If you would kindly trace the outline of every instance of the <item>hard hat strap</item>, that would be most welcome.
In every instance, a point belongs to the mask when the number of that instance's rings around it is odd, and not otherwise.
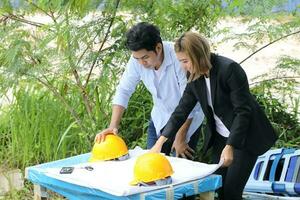
[[[110,161],[123,161],[128,159],[129,158],[129,154],[128,153],[120,157],[109,160]]]
[[[170,175],[169,177],[167,177],[163,179],[156,180],[151,182],[146,182],[148,183],[144,182],[140,182],[139,181],[138,186],[160,186],[167,185],[172,183],[172,179]]]

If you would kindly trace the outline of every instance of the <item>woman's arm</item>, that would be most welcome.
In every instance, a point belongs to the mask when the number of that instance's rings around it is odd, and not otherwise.
[[[176,157],[180,156],[184,158],[188,158],[187,157],[192,160],[193,160],[194,157],[193,156],[194,150],[190,147],[189,146],[186,141],[186,138],[188,130],[192,122],[193,118],[188,118],[178,131],[176,135],[175,139],[172,145],[171,151],[174,151],[174,149],[176,153]]]
[[[236,63],[232,63],[230,66],[230,70],[228,75],[227,84],[230,90],[230,97],[231,103],[233,107],[233,112],[234,118],[231,125],[230,130],[230,134],[227,140],[227,144],[232,146],[236,148],[243,148],[247,132],[249,127],[251,114],[251,110],[250,103],[251,95],[249,90],[249,86],[246,74],[240,65]]]
[[[197,102],[197,100],[193,92],[191,87],[191,83],[189,83],[186,87],[182,97],[181,98],[178,105],[172,114],[165,127],[160,137],[156,143],[151,150],[153,152],[160,152],[162,146],[165,141],[169,138],[175,137],[176,134],[180,128],[184,123],[192,110],[195,106]]]

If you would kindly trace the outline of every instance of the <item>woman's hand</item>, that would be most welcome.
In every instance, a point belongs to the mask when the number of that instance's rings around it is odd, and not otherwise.
[[[164,143],[167,139],[166,137],[162,136],[161,135],[154,145],[149,151],[149,152],[154,153],[160,153],[163,145]]]
[[[117,135],[118,133],[118,129],[116,128],[108,128],[103,130],[95,136],[95,140],[94,140],[95,142],[100,143],[104,141],[105,141],[105,139],[106,135],[110,134],[114,133],[113,134]]]
[[[222,166],[225,167],[226,167],[230,166],[233,161],[233,150],[234,148],[230,145],[226,145],[222,151],[220,158],[220,159],[224,159],[222,160],[224,161]]]

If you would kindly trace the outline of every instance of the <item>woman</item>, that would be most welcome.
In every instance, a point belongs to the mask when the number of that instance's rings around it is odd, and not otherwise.
[[[270,123],[249,90],[249,86],[246,75],[244,71],[239,64],[233,61],[228,58],[217,55],[211,53],[209,45],[206,39],[197,33],[187,32],[180,37],[175,43],[175,47],[176,55],[181,64],[189,73],[189,80],[179,104],[171,116],[163,131],[161,136],[151,150],[153,152],[160,152],[162,144],[170,137],[174,137],[174,135],[183,123],[197,102],[200,102],[203,111],[207,120],[207,125],[203,149],[205,153],[212,146],[212,159],[213,163],[218,163],[221,158],[224,162],[222,167],[216,172],[222,175],[223,182],[223,186],[219,192],[219,199],[232,200],[238,200],[242,199],[242,192],[257,158],[257,156],[267,151],[275,142],[277,137]]]

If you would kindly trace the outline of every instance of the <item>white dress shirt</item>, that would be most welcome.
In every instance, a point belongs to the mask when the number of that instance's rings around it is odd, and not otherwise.
[[[211,92],[210,79],[205,77],[205,81],[207,89],[207,95],[208,105],[212,108],[213,114],[215,120],[216,126],[216,131],[221,135],[224,137],[228,137],[230,133],[230,132],[223,123],[217,115],[215,114],[214,109],[212,103]]]
[[[161,130],[166,124],[179,102],[187,83],[186,73],[180,66],[180,64],[176,57],[173,47],[173,43],[167,42],[163,42],[164,58],[158,73],[152,68],[151,69],[143,67],[138,61],[131,56],[127,64],[127,66],[118,86],[113,100],[113,104],[122,106],[127,108],[129,99],[134,91],[138,83],[142,81],[151,94],[153,101],[153,107],[151,113],[151,117],[155,127],[157,136],[160,136]],[[186,142],[189,142],[191,136],[202,123],[204,116],[199,103],[198,103],[188,118],[193,118],[192,122],[187,132]]]

